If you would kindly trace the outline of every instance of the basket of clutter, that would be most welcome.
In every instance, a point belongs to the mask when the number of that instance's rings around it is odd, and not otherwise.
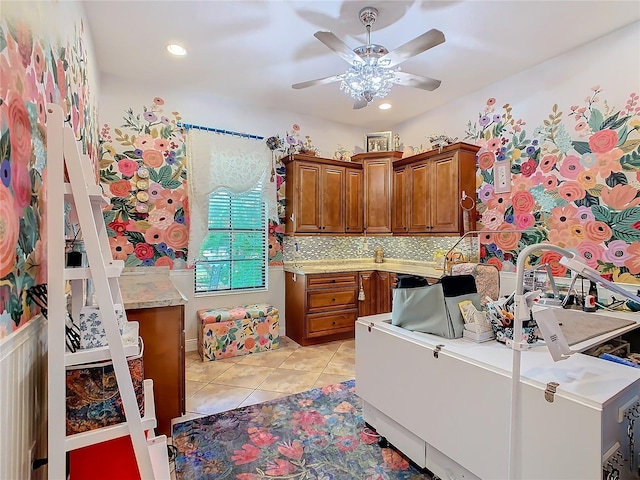
[[[509,340],[513,340],[513,330],[514,314],[512,310],[514,304],[509,302],[509,298],[497,301],[488,301],[486,305],[486,315],[495,335],[496,340],[505,343]],[[536,343],[540,337],[540,333],[536,322],[531,316],[529,320],[523,321],[522,334],[521,341],[531,344]]]

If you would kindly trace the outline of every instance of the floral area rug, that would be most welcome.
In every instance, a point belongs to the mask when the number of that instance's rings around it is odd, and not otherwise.
[[[269,479],[312,480],[348,480],[355,479],[378,480],[406,480],[431,479],[427,474],[422,473],[401,454],[390,448],[379,448],[376,434],[365,428],[362,412],[362,403],[355,393],[354,380],[270,401],[180,423],[173,426],[173,443],[178,449],[175,470],[177,480],[203,480],[226,479],[250,480]]]

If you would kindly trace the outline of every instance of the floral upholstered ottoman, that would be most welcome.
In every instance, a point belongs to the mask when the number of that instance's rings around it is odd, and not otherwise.
[[[207,361],[276,349],[279,344],[279,319],[278,310],[269,304],[253,304],[240,306],[198,310],[197,314],[199,322],[198,337],[198,351],[202,360]]]

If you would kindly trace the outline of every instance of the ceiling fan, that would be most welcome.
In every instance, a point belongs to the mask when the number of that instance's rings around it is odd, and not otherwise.
[[[440,86],[442,81],[401,71],[397,65],[408,59],[440,44],[445,41],[445,35],[435,28],[428,31],[390,52],[383,46],[370,43],[370,31],[378,16],[378,10],[373,7],[363,7],[359,13],[360,21],[365,26],[367,34],[367,43],[352,50],[332,32],[318,31],[313,35],[351,65],[345,73],[294,84],[291,88],[298,89],[340,81],[342,90],[350,94],[355,100],[353,109],[359,109],[365,107],[372,101],[374,97],[383,98],[389,93],[393,84],[397,84],[432,91]]]

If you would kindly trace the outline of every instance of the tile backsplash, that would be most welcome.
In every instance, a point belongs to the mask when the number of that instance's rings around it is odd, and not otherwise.
[[[379,247],[384,248],[384,257],[391,258],[421,261],[433,261],[437,251],[448,251],[461,237],[395,236],[367,236],[365,241],[365,236],[285,236],[283,248],[285,261],[335,259],[374,258],[374,248]],[[465,252],[465,247],[477,249],[477,238],[467,238],[458,246]],[[297,246],[297,258],[295,258],[296,242]]]

